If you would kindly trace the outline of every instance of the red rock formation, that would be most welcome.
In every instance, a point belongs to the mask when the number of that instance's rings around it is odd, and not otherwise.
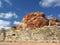
[[[60,21],[56,18],[51,18],[49,21],[49,25],[52,26],[54,25],[59,26],[60,25]]]
[[[18,29],[21,28],[32,28],[30,29],[34,28],[37,28],[42,27],[46,25],[48,25],[48,19],[45,18],[45,14],[41,12],[33,12],[35,13],[31,13],[25,16],[24,17],[22,21],[22,23],[19,27],[18,25]]]
[[[60,21],[56,18],[52,18],[49,20],[46,18],[44,13],[42,12],[32,12],[34,13],[27,14],[27,15],[23,17],[22,22],[20,23],[21,24],[15,27],[14,28],[18,27],[16,28],[20,30],[25,29],[31,29],[38,28],[42,27],[46,25],[54,26],[55,25],[60,26]]]

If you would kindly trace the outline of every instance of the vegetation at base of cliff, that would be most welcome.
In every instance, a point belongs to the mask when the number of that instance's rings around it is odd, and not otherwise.
[[[6,30],[6,35],[5,39],[2,31],[1,29],[0,36],[0,41],[12,41],[12,42],[15,41],[13,42],[18,41],[27,41],[40,42],[44,41],[43,42],[45,41],[50,42],[52,41],[50,40],[54,41],[55,39],[56,42],[60,42],[60,27],[55,27],[51,26],[53,27],[46,26],[46,27],[39,28],[30,30],[31,29],[27,30],[16,30],[12,28]],[[3,39],[4,37],[4,40]]]

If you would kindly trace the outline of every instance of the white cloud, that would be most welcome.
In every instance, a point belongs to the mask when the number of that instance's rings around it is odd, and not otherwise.
[[[21,23],[18,21],[14,21],[15,26],[16,25]]]
[[[2,2],[0,0],[0,7],[2,7]]]
[[[17,14],[15,13],[10,12],[6,13],[0,13],[0,18],[4,18],[8,19],[14,17],[14,18],[18,18]]]
[[[60,13],[58,16],[60,17]]]
[[[10,5],[11,5],[13,4],[9,1],[11,0],[3,0]]]
[[[57,16],[60,17],[60,14]]]
[[[44,7],[48,7],[55,6],[53,7],[60,6],[60,0],[42,0],[39,2],[39,6],[40,5]]]
[[[1,4],[4,4],[3,1],[7,3],[8,5],[12,5],[11,1],[9,0],[2,0],[4,1],[0,0],[0,8],[4,6]]]
[[[12,28],[7,26],[3,28],[7,29]]]
[[[10,22],[8,21],[0,20],[0,30],[2,28],[6,28],[7,29],[10,24]]]
[[[53,18],[53,15],[48,15],[47,18],[49,19]]]
[[[19,18],[18,17],[16,13],[13,13],[13,15],[15,18]]]

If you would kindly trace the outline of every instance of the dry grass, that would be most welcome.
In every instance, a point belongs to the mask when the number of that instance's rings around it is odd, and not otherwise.
[[[56,42],[60,43],[60,26],[55,27],[57,26],[45,26],[45,27],[31,30],[18,30],[10,29],[6,31],[6,35],[5,40],[3,40],[4,36],[4,34],[3,36],[1,31],[0,34],[0,39],[1,43],[2,41],[7,42],[21,42],[21,41],[25,42],[23,41],[28,42],[34,42],[47,43],[58,43]]]

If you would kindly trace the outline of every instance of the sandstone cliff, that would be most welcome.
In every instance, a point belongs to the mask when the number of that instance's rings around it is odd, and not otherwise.
[[[60,21],[56,18],[52,18],[48,20],[45,16],[46,15],[42,12],[34,12],[29,14],[28,14],[24,16],[20,25],[16,26],[18,30],[27,29],[32,29],[39,28],[45,26],[49,26],[47,25],[51,26],[55,26],[54,25],[58,26],[59,25],[60,27]]]

